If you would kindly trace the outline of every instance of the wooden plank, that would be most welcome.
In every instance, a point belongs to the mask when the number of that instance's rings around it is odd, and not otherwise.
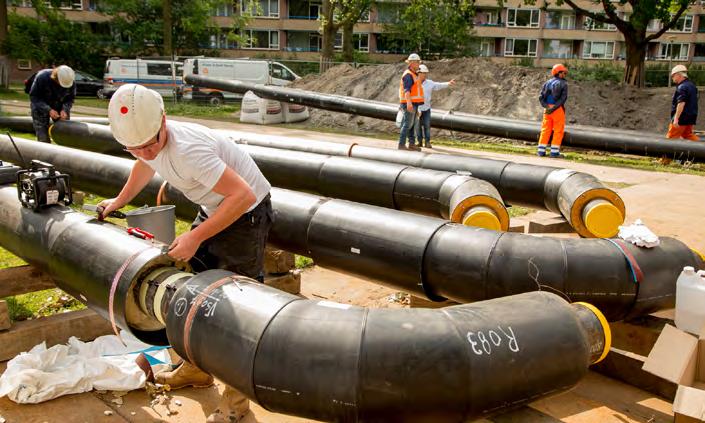
[[[55,288],[56,286],[52,278],[45,273],[29,265],[25,265],[10,268],[0,269],[0,298],[48,289]]]
[[[603,361],[592,366],[591,369],[606,376],[619,380],[628,384],[666,399],[673,401],[677,389],[677,385],[673,383],[647,372],[641,369],[647,357],[641,355],[612,347],[610,352]]]
[[[663,328],[667,324],[673,324],[673,320],[658,317],[651,315],[636,318],[628,321],[614,322],[610,323],[610,327],[612,332],[612,346],[617,348],[641,355],[646,356],[648,355],[660,334]]]
[[[532,234],[541,233],[570,233],[575,231],[566,220],[560,217],[544,217],[538,218],[538,217],[529,221],[527,232]]]
[[[440,308],[459,304],[458,303],[450,300],[439,302],[435,302],[424,298],[420,298],[410,294],[410,308],[431,308],[435,309]]]
[[[9,360],[21,352],[27,351],[42,341],[46,341],[48,347],[58,344],[66,343],[71,336],[75,336],[84,341],[92,340],[99,336],[113,333],[109,322],[91,310],[84,309],[26,321],[15,322],[11,330],[0,334],[0,361]]]
[[[264,264],[265,273],[277,275],[286,274],[295,268],[295,257],[293,253],[268,247],[265,249]]]
[[[527,406],[525,406],[497,415],[486,418],[486,420],[495,423],[517,423],[521,422],[544,423],[559,423],[561,420],[537,410]]]
[[[301,272],[298,270],[292,270],[286,274],[278,276],[274,276],[270,275],[266,276],[264,281],[265,285],[296,295],[300,293],[301,283]]]
[[[0,331],[6,330],[11,327],[11,322],[9,314],[9,310],[6,301],[0,299]]]

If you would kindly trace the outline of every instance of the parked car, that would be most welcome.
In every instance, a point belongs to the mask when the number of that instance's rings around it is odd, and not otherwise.
[[[88,96],[102,98],[106,98],[100,94],[103,88],[103,81],[95,76],[79,71],[75,71],[75,75],[76,93],[77,96]]]
[[[87,73],[79,71],[75,71],[76,96],[88,96],[101,98],[108,98],[110,97],[103,92],[103,81]],[[24,90],[28,95],[37,73],[35,73],[24,81]]]

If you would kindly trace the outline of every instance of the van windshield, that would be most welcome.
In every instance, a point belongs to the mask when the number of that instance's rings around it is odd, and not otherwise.
[[[292,72],[291,72],[286,68],[281,65],[277,64],[272,64],[272,77],[285,80],[292,81],[296,79]]]

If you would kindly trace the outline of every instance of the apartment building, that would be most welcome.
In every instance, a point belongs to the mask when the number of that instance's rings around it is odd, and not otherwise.
[[[537,66],[551,66],[558,58],[594,62],[623,60],[626,54],[624,39],[614,26],[595,22],[565,5],[559,7],[554,4],[545,11],[539,9],[540,5],[529,7],[520,0],[507,0],[500,8],[496,0],[476,0],[475,31],[477,38],[474,46],[477,54],[501,61],[512,61],[518,58],[531,58]],[[231,27],[235,14],[246,13],[253,15],[246,32],[251,41],[246,45],[238,46],[224,35],[213,34],[203,47],[217,49],[223,57],[275,57],[285,59],[318,60],[322,42],[318,19],[322,0],[258,0],[258,7],[243,11],[243,1],[224,5],[213,11],[213,22],[224,28]],[[677,26],[649,44],[647,61],[697,62],[705,60],[705,0],[692,7],[678,22]],[[388,62],[400,61],[411,49],[387,35],[387,25],[397,20],[407,0],[379,0],[369,13],[354,26],[354,45],[357,50],[369,54],[373,59]],[[96,11],[97,0],[63,0],[60,4],[69,19],[88,23],[95,31],[110,31],[107,18]],[[26,15],[33,15],[30,0],[13,0],[8,7]],[[16,64],[18,71],[34,68],[29,61],[18,60]],[[589,10],[601,11],[591,2],[579,0],[577,4]],[[651,21],[648,28],[649,34],[658,31],[662,25],[657,21]],[[628,6],[619,6],[621,16],[629,15],[630,11]],[[342,47],[342,33],[336,41],[336,48]]]

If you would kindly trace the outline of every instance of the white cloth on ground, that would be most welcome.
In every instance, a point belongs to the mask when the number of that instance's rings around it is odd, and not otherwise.
[[[619,226],[619,230],[618,237],[637,246],[650,248],[658,246],[660,242],[659,238],[638,218],[632,225],[627,225]]]
[[[140,352],[152,347],[139,341],[128,333],[122,331],[121,336],[127,345],[123,345],[116,335],[108,335],[97,338],[91,342],[83,342],[72,336],[66,345],[56,345],[47,349],[45,342],[37,345],[28,352],[23,352],[8,362],[6,371],[0,376],[0,397],[5,396],[17,403],[38,403],[69,394],[86,392],[93,389],[127,391],[143,387],[146,380],[145,374],[135,361]],[[152,365],[155,373],[167,367],[170,362],[170,357],[166,348],[146,353],[165,364]]]

